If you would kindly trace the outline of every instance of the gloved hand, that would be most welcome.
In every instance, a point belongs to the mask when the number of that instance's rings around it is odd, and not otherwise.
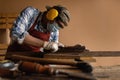
[[[62,43],[59,42],[58,45],[60,48],[63,47],[61,48],[65,47]]]
[[[49,42],[45,41],[43,47],[45,50],[48,50],[52,52],[56,52],[58,49],[58,43],[54,42]]]

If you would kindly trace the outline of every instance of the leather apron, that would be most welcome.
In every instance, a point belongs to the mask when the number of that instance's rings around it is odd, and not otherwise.
[[[8,47],[7,52],[10,52],[8,51],[12,52],[16,51],[20,52],[23,51],[27,51],[40,52],[40,47],[32,46],[25,44],[19,44],[16,42],[14,43]],[[37,23],[38,17],[41,15],[39,14],[34,23],[28,31],[28,32],[30,35],[42,40],[47,41],[49,40],[50,34],[51,33],[44,33],[36,30],[35,27]]]

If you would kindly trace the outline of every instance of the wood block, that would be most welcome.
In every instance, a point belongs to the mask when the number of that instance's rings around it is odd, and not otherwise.
[[[5,54],[7,50],[6,49],[4,50],[0,50],[0,54]]]
[[[15,18],[8,18],[6,23],[13,24],[13,23],[15,20]]]
[[[48,54],[44,55],[45,58],[49,58],[62,59],[74,59],[75,58],[83,60],[89,62],[96,62],[96,59],[92,57],[85,57],[83,56],[81,57],[77,55],[69,55],[71,54],[64,55],[60,54],[62,55],[58,54],[57,55],[51,54],[46,55]]]
[[[2,59],[3,61],[5,57],[3,56],[1,57],[0,55],[0,62]]]
[[[80,59],[88,62],[96,62],[96,59],[92,57],[80,57]]]
[[[5,24],[7,25],[6,28],[11,29],[13,26],[13,24]]]
[[[6,22],[6,18],[0,18],[0,25],[3,24],[7,23]]]
[[[0,44],[0,50],[4,50],[8,48],[8,44]]]
[[[3,29],[12,28],[12,25],[18,15],[17,13],[0,13],[0,29]]]
[[[6,29],[7,27],[7,25],[5,24],[0,24],[0,29]]]

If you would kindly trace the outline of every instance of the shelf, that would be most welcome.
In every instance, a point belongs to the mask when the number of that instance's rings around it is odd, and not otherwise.
[[[9,29],[11,29],[13,24],[13,23],[17,17],[19,15],[16,13],[0,13],[0,37],[1,35],[0,42],[0,51],[2,51],[7,50],[10,39],[9,37],[10,31]]]

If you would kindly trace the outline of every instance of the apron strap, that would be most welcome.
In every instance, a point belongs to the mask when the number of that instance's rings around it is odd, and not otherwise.
[[[37,17],[35,21],[29,30],[33,30],[35,26],[36,25],[39,18],[41,14],[41,12],[40,12]]]

